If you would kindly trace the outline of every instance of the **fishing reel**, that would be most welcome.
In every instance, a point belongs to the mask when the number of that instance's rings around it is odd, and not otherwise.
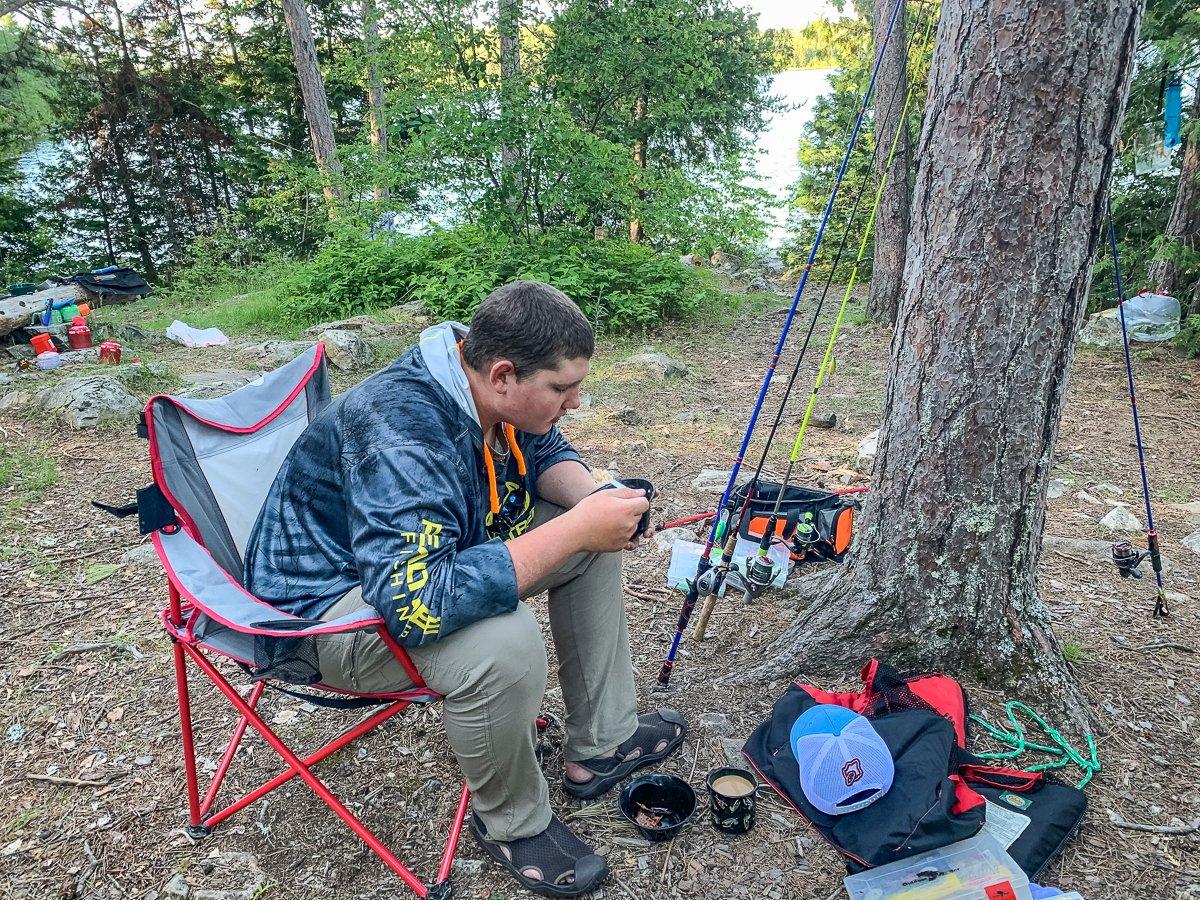
[[[755,555],[746,561],[744,571],[735,564],[727,569],[714,567],[707,570],[699,576],[695,583],[699,596],[717,596],[726,587],[743,593],[747,600],[755,598],[764,592],[771,584],[777,573],[777,566],[773,560]]]
[[[777,574],[778,568],[775,562],[768,557],[756,554],[748,560],[744,577],[745,587],[746,592],[752,597],[756,597],[768,588],[774,580]]]
[[[1134,547],[1130,541],[1121,541],[1113,544],[1112,549],[1112,560],[1122,578],[1130,578],[1139,579],[1144,574],[1139,570],[1139,566],[1152,555],[1150,551]]]
[[[818,543],[822,539],[814,523],[814,517],[812,513],[805,513],[804,517],[796,524],[791,540],[794,550],[799,558],[803,559],[807,555],[809,548]]]
[[[724,574],[719,567],[713,567],[706,570],[698,576],[695,582],[698,594],[701,596],[716,596],[719,592],[722,586],[724,579]]]

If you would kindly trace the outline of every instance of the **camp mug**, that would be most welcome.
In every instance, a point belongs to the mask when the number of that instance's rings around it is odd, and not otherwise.
[[[755,825],[757,785],[754,775],[747,770],[734,767],[721,767],[710,772],[707,779],[707,785],[710,797],[710,813],[713,827],[722,832],[737,835],[747,833]]]
[[[644,491],[648,503],[652,503],[655,495],[655,489],[653,483],[646,479],[630,478],[614,479],[598,487],[597,491],[623,487]],[[650,508],[648,507],[639,520],[637,527],[630,540],[635,540],[641,537],[650,526]]]

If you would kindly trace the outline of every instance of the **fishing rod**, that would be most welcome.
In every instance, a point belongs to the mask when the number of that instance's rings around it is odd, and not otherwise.
[[[1157,589],[1153,617],[1164,618],[1169,616],[1163,579],[1163,569],[1158,536],[1154,523],[1147,468],[1134,384],[1129,340],[1124,311],[1125,296],[1120,269],[1115,223],[1110,196],[1107,201],[1110,247],[1113,262],[1128,387],[1147,523],[1147,550],[1136,549],[1128,540],[1114,543],[1112,550],[1113,561],[1122,577],[1140,578],[1139,565],[1149,557],[1155,577]]]
[[[776,577],[776,567],[769,555],[770,546],[775,540],[780,511],[815,404],[817,392],[832,365],[833,348],[873,226],[887,181],[887,175],[894,160],[902,128],[914,95],[915,84],[910,83],[889,151],[884,172],[876,191],[849,283],[846,288],[791,456],[785,479],[776,496],[773,511],[764,529],[758,550],[745,564],[745,571],[737,573],[739,584],[748,600],[765,590]],[[729,543],[723,555],[726,565],[731,565],[732,552],[750,506],[763,468],[807,351],[850,231],[849,221],[842,241],[809,324],[807,333],[752,477],[745,487],[736,523],[730,531]],[[701,589],[709,588],[695,627],[694,638],[702,641],[721,586],[718,579],[726,574],[718,568],[708,573],[708,580],[717,584],[703,583]],[[921,43],[927,47],[936,18],[930,16]],[[897,82],[887,107],[889,113],[898,97],[901,83]],[[851,215],[853,220],[864,192],[860,192]],[[807,532],[810,538],[816,536],[811,527]]]
[[[660,690],[668,687],[679,646],[707,575],[712,568],[711,556],[714,545],[724,536],[730,517],[728,507],[730,496],[781,355],[828,222],[871,99],[882,60],[892,36],[899,11],[905,0],[895,0],[885,36],[874,64],[852,132],[806,263],[764,377],[744,435],[718,508],[719,513],[712,526],[697,566],[696,577],[689,583],[673,640],[656,680]],[[728,553],[723,555],[717,566],[727,565],[727,557],[731,556],[737,532],[733,530]],[[704,584],[704,588],[712,588],[712,584]]]
[[[797,463],[821,386],[831,370],[835,344],[877,216],[914,92],[910,84],[906,96],[855,260],[802,418],[793,446],[784,478],[777,495],[757,552],[746,568],[746,580],[752,588],[765,588],[775,578],[775,567],[768,554],[777,526],[782,503]]]

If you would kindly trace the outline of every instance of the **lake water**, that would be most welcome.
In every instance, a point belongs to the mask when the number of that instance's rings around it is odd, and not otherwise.
[[[830,69],[793,69],[778,73],[770,79],[770,93],[781,98],[785,105],[783,110],[771,116],[766,128],[759,138],[759,154],[755,169],[758,185],[769,191],[776,200],[766,212],[770,225],[768,244],[777,247],[786,235],[789,189],[799,174],[797,148],[803,129],[811,118],[814,101],[829,89]]]

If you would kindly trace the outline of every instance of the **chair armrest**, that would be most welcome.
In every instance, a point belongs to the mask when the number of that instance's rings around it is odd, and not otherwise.
[[[291,615],[259,599],[247,591],[219,565],[201,544],[181,529],[170,533],[161,530],[153,533],[151,539],[169,580],[183,599],[215,620],[236,631],[249,634],[288,638],[376,629],[383,621],[376,611],[368,607],[330,621],[311,620]]]

